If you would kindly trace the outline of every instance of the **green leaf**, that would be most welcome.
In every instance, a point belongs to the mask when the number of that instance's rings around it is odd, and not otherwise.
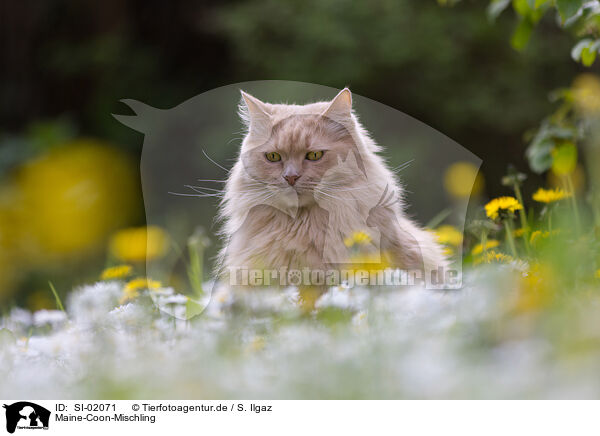
[[[574,61],[579,62],[581,59],[582,52],[584,48],[588,47],[592,43],[592,39],[588,38],[586,38],[581,40],[572,48],[571,52],[571,56]]]
[[[554,146],[551,141],[548,140],[541,143],[537,147],[528,147],[526,154],[530,167],[535,173],[540,174],[546,171],[551,168],[553,162],[552,153]]]
[[[531,22],[526,19],[522,19],[519,23],[516,29],[511,38],[511,44],[513,48],[519,51],[523,50],[527,44],[531,36],[533,30],[533,26]]]
[[[570,18],[576,14],[583,5],[584,0],[556,0],[556,6],[557,8],[563,23]]]
[[[577,147],[573,142],[565,141],[554,149],[552,152],[552,168],[554,173],[560,175],[566,175],[572,173],[575,169],[577,165]]]
[[[589,47],[584,47],[581,54],[581,60],[583,65],[587,67],[589,67],[594,63],[596,56],[597,52],[593,50]]]
[[[528,0],[513,0],[512,2],[513,8],[517,14],[521,16],[522,17],[526,17],[530,14],[531,9],[528,3]]]

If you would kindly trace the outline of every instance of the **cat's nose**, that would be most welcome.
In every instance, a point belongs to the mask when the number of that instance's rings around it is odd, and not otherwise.
[[[283,178],[287,181],[289,185],[294,186],[296,182],[300,177],[300,175],[296,174],[293,174],[289,175],[284,175]]]

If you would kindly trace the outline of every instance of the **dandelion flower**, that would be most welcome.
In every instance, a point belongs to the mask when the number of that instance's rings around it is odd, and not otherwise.
[[[483,263],[489,264],[494,263],[510,263],[515,260],[512,256],[492,250],[490,250],[480,257],[475,260],[474,263],[475,265]]]
[[[117,265],[119,266],[110,267],[103,270],[100,276],[101,280],[116,280],[124,278],[130,275],[132,271],[132,267],[129,265]]]
[[[472,255],[477,255],[481,254],[484,250],[484,247],[486,251],[487,250],[498,247],[501,243],[497,240],[493,239],[490,239],[486,241],[485,246],[481,243],[474,246],[472,250]]]
[[[120,301],[121,304],[135,298],[139,295],[139,291],[144,290],[154,290],[158,289],[162,286],[161,282],[154,280],[146,278],[141,277],[132,280],[128,282],[125,286],[123,290],[123,296]]]
[[[443,225],[434,230],[437,240],[441,244],[448,245],[456,247],[462,245],[463,238],[463,234],[457,229],[453,226],[449,225]]]
[[[165,231],[159,227],[153,226],[148,227],[130,228],[119,231],[111,238],[110,245],[110,251],[114,256],[123,261],[132,262],[142,262],[146,260],[151,260],[159,258],[166,253],[168,246],[168,237]]]
[[[366,233],[362,231],[358,231],[356,232],[355,232],[344,240],[344,243],[347,247],[351,247],[355,245],[364,245],[369,244],[372,240],[370,236]]]
[[[535,201],[543,203],[550,203],[555,202],[561,200],[570,196],[571,195],[560,188],[551,189],[547,190],[540,187],[533,195],[532,197]]]
[[[521,209],[524,207],[514,197],[506,196],[502,196],[504,197],[499,197],[492,200],[484,206],[488,217],[494,220],[498,218],[500,214],[505,214],[509,213],[512,214],[516,211]]]

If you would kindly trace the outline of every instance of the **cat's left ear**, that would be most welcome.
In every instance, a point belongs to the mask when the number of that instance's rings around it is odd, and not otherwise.
[[[242,119],[246,124],[250,134],[256,139],[262,139],[266,140],[270,135],[271,123],[271,117],[267,105],[255,97],[241,90],[242,101],[239,107],[239,112]]]
[[[351,119],[352,109],[352,94],[348,88],[344,88],[343,90],[339,92],[336,96],[330,103],[322,115],[332,119],[336,121],[345,121]]]

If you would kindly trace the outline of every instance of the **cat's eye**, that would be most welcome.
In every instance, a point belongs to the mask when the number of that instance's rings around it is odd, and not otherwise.
[[[320,159],[323,155],[323,151],[311,151],[306,154],[306,159],[312,161],[316,161]]]
[[[281,160],[281,156],[278,153],[274,152],[270,152],[265,154],[267,160],[268,160],[272,162],[277,162]]]

